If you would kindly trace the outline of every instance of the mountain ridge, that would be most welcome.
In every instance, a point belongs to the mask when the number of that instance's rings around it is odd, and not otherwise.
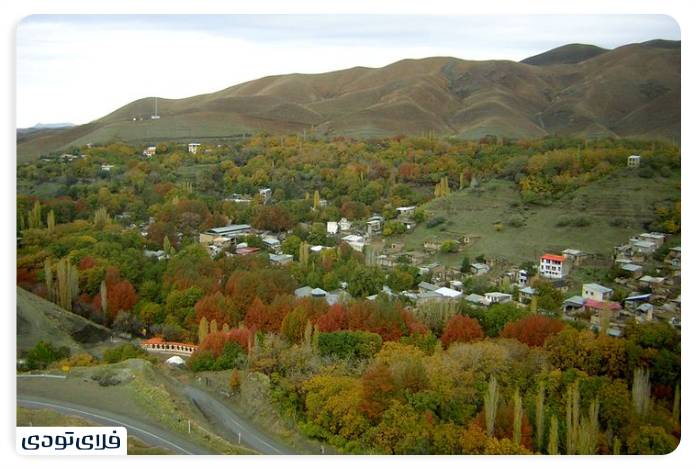
[[[396,135],[433,133],[475,139],[489,134],[513,138],[535,138],[550,135],[574,135],[592,137],[679,138],[681,41],[652,40],[608,50],[588,45],[568,44],[517,62],[506,60],[465,60],[453,57],[431,57],[420,59],[404,59],[379,68],[355,67],[323,73],[274,75],[234,85],[218,91],[180,99],[158,98],[159,119],[150,119],[153,109],[153,97],[141,98],[87,124],[65,129],[36,132],[18,139],[18,156],[23,159],[71,146],[112,141],[151,143],[157,140],[211,139],[257,132],[290,133],[310,130],[320,135],[358,137],[384,137]]]

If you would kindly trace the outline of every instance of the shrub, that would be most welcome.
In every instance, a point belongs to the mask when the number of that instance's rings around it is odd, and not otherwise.
[[[146,352],[130,343],[124,343],[126,344],[107,349],[103,355],[103,361],[110,364],[119,362],[133,358],[139,358],[147,356]]]
[[[429,228],[433,228],[441,224],[445,223],[446,219],[443,217],[439,216],[431,219],[426,223],[426,227]]]
[[[188,366],[193,372],[207,371],[213,369],[215,365],[215,359],[210,351],[203,350],[194,352],[187,362]]]
[[[356,331],[337,331],[339,332],[320,333],[318,339],[318,347],[320,355],[325,356],[334,356],[342,359],[355,358],[362,359],[371,357],[378,352],[382,344],[382,340],[380,335],[370,332]]]
[[[26,365],[29,370],[44,369],[50,364],[59,360],[66,358],[70,356],[70,349],[64,346],[59,348],[54,347],[51,343],[41,340],[32,348],[27,352],[26,359]]]

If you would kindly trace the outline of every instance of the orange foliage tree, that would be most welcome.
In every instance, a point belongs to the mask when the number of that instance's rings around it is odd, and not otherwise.
[[[484,337],[484,333],[480,324],[475,318],[459,315],[454,315],[448,322],[444,330],[441,340],[444,346],[448,348],[451,343],[458,342],[469,342],[479,340]]]
[[[536,314],[526,317],[516,321],[507,323],[501,332],[501,336],[505,338],[513,338],[530,346],[543,346],[547,338],[560,332],[565,326],[560,320]]]

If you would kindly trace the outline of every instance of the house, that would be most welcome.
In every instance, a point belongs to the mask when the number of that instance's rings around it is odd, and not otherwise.
[[[642,304],[647,303],[650,299],[653,294],[647,293],[645,294],[633,294],[628,297],[624,300],[624,307],[629,310],[634,310]]]
[[[361,253],[365,244],[365,238],[359,235],[347,235],[342,238],[342,241],[346,242],[355,250]]]
[[[295,297],[302,298],[309,297],[317,299],[323,299],[330,305],[338,303],[344,303],[349,301],[351,297],[347,291],[339,290],[328,292],[320,288],[312,288],[308,286],[297,288],[294,292]]]
[[[483,263],[472,263],[470,266],[470,270],[472,274],[476,275],[476,276],[485,274],[489,272],[490,268],[487,264]]]
[[[267,247],[275,251],[279,250],[281,244],[278,238],[273,236],[264,236],[262,239],[263,244]]]
[[[418,284],[419,292],[423,293],[428,292],[435,292],[438,288],[438,286],[432,284],[424,281],[423,281]]]
[[[657,250],[657,244],[650,240],[644,240],[641,238],[633,238],[629,241],[634,254],[649,255],[653,253]]]
[[[251,203],[251,198],[247,196],[245,196],[238,194],[231,194],[233,195],[229,197],[224,200],[236,203]]]
[[[200,143],[189,143],[188,146],[188,152],[192,154],[196,154],[198,150],[201,145]]]
[[[143,156],[150,157],[155,155],[156,153],[156,146],[148,146],[143,152]]]
[[[563,313],[567,313],[583,309],[585,301],[584,297],[578,296],[573,296],[563,301],[562,305]]]
[[[314,253],[320,253],[323,249],[328,248],[322,245],[312,245],[314,246],[310,246],[310,251]]]
[[[275,265],[280,265],[282,266],[290,264],[293,260],[293,256],[289,254],[280,254],[270,253],[269,258],[270,262]]]
[[[465,301],[470,303],[476,305],[488,306],[489,304],[488,300],[486,297],[476,294],[468,294],[464,299]]]
[[[619,303],[611,301],[600,301],[592,299],[585,299],[584,306],[585,310],[597,313],[602,311],[607,310],[615,314],[621,309],[621,305]]]
[[[661,286],[664,282],[665,278],[661,277],[654,277],[647,275],[645,275],[639,279],[640,284],[643,286],[653,288]]]
[[[636,168],[640,166],[640,159],[641,159],[640,155],[629,155],[627,159],[627,167],[632,168]]]
[[[106,164],[102,164],[101,167],[101,171],[105,172],[109,172],[115,167],[114,165]]]
[[[340,231],[349,231],[351,228],[351,222],[349,221],[344,217],[339,221],[339,227]]]
[[[154,258],[158,260],[158,261],[169,258],[169,255],[166,254],[164,250],[159,250],[155,251],[149,250],[144,250],[144,253],[145,257],[150,258]]]
[[[249,234],[251,231],[251,226],[247,224],[238,224],[234,225],[231,225],[209,229],[209,230],[199,234],[199,242],[202,244],[211,244],[215,239],[220,237],[230,239],[234,239],[239,236],[243,236]]]
[[[415,214],[416,208],[416,206],[407,206],[403,207],[400,207],[396,208],[397,213],[400,218],[407,218],[411,217]]]
[[[381,232],[384,219],[382,216],[374,215],[368,219],[366,223],[367,227],[367,236]]]
[[[582,285],[582,297],[585,299],[591,299],[597,301],[609,301],[613,293],[613,290],[596,283],[588,283]]]
[[[269,188],[262,188],[258,190],[263,204],[267,204],[271,199],[272,195],[272,190]]]
[[[489,292],[485,293],[485,297],[489,304],[503,303],[507,303],[512,301],[512,295],[510,294],[498,292]]]
[[[574,249],[566,249],[562,251],[562,255],[567,259],[570,260],[573,265],[580,265],[588,256],[588,254],[582,251]]]
[[[518,287],[525,288],[528,284],[528,272],[525,270],[521,269],[517,272],[516,276],[516,280]]]
[[[643,271],[643,267],[642,266],[631,263],[621,263],[620,265],[620,269],[629,273],[633,278],[637,278],[641,276]]]
[[[536,294],[536,289],[529,286],[527,286],[519,290],[518,295],[519,293],[519,301],[525,303],[529,303]]]
[[[463,291],[463,285],[462,281],[456,280],[451,280],[450,283],[450,287],[455,290],[458,291]]]
[[[255,247],[250,247],[247,246],[243,247],[237,247],[236,252],[237,255],[244,256],[254,254],[260,251],[260,249]]]
[[[565,277],[569,273],[571,261],[560,255],[550,254],[548,253],[541,256],[539,266],[539,274],[544,277],[554,279],[560,279]]]
[[[339,223],[334,221],[330,221],[326,223],[326,230],[327,234],[329,234],[334,235],[338,233],[339,229]]]
[[[648,233],[643,233],[638,236],[641,240],[655,243],[658,248],[664,244],[666,238],[665,234],[657,232],[652,232]]]
[[[452,299],[454,299],[459,297],[463,294],[461,292],[447,287],[441,287],[433,291],[437,294],[445,298]]]

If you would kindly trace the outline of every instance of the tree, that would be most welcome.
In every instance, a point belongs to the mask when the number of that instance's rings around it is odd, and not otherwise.
[[[458,342],[469,342],[479,340],[483,338],[484,334],[479,322],[475,319],[467,316],[455,315],[448,322],[444,330],[441,340],[445,347],[449,347],[451,343]]]
[[[55,230],[56,221],[55,218],[55,214],[53,210],[52,210],[48,213],[47,218],[47,226],[48,232],[52,234]]]
[[[559,455],[558,442],[558,419],[556,415],[552,415],[550,423],[549,440],[547,448],[547,453],[550,455]]]
[[[365,415],[371,420],[375,421],[379,418],[389,405],[389,403],[396,390],[392,374],[388,366],[382,362],[377,362],[366,371],[362,378],[362,397],[360,406]]]
[[[651,455],[660,455],[667,454],[675,450],[678,442],[675,437],[670,435],[660,426],[641,426],[637,431],[632,433],[628,439],[628,454]]]
[[[541,315],[531,315],[516,321],[507,323],[499,336],[506,338],[513,338],[530,346],[542,347],[548,337],[561,331],[566,326],[559,320]]]
[[[521,445],[522,429],[522,416],[523,418],[522,400],[519,392],[519,388],[516,388],[513,398],[514,406],[513,413],[514,411],[513,434],[513,443],[517,445]]]
[[[198,329],[198,343],[200,344],[204,342],[209,332],[209,326],[207,318],[204,316],[200,318]]]
[[[495,423],[498,406],[499,393],[497,379],[492,375],[489,380],[487,390],[484,396],[484,408],[486,431],[488,437],[492,437],[495,429]]]
[[[541,452],[543,449],[545,430],[544,425],[544,408],[545,390],[545,386],[543,382],[540,382],[535,403],[535,421],[536,425],[535,430],[537,451]]]
[[[650,371],[642,368],[638,368],[634,372],[632,391],[632,398],[634,407],[637,414],[642,417],[645,417],[649,412],[651,403],[650,394]]]
[[[78,280],[79,274],[76,266],[71,263],[69,258],[65,257],[58,262],[56,266],[57,292],[57,303],[63,308],[69,311],[72,311],[72,303],[79,293]]]

